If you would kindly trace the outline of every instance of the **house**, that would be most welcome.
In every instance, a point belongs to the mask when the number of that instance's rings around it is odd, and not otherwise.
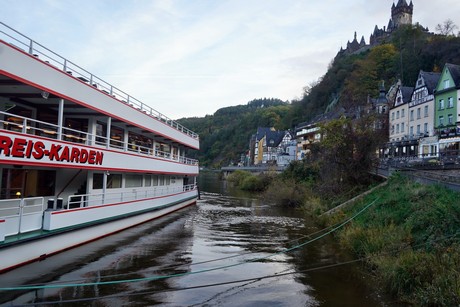
[[[297,142],[296,160],[301,160],[310,154],[312,144],[320,141],[321,137],[319,123],[315,121],[303,123],[296,128],[295,134]]]
[[[368,97],[368,102],[364,110],[366,114],[371,114],[375,117],[373,125],[375,130],[380,130],[385,129],[386,132],[388,128],[388,123],[389,101],[388,97],[391,90],[387,93],[383,82],[382,81],[379,86],[379,96],[376,98],[372,98]],[[358,112],[354,112],[359,116],[361,116],[359,108]]]
[[[448,63],[444,67],[438,82],[434,93],[435,103],[435,128],[437,131],[439,138],[439,153],[444,156],[451,155],[458,156],[460,145],[460,118],[459,114],[460,108],[460,66]]]
[[[288,131],[277,131],[273,128],[259,127],[256,134],[251,139],[250,144],[253,148],[254,156],[252,162],[254,165],[269,164],[276,164],[280,163],[283,165],[289,164],[295,157],[292,150],[292,134]],[[283,156],[283,159],[278,157]]]
[[[282,166],[286,166],[296,159],[296,141],[291,132],[287,131],[286,131],[285,135],[282,140],[278,147],[277,165]]]
[[[438,138],[435,132],[434,125],[434,116],[435,112],[434,93],[441,74],[440,73],[420,71],[416,83],[409,105],[409,112],[410,116],[409,127],[409,132],[413,137],[414,139],[418,138],[418,157],[429,157],[436,156],[438,151]]]
[[[314,144],[320,142],[322,137],[320,129],[321,124],[347,115],[344,109],[340,107],[340,109],[333,111],[328,112],[317,116],[310,121],[302,123],[297,126],[295,130],[295,137],[297,144],[296,156],[296,160],[301,160],[307,157],[311,153],[311,149]]]
[[[394,99],[391,103],[389,114],[389,144],[387,144],[388,151],[387,154],[391,156],[405,156],[415,154],[417,151],[418,146],[416,146],[417,142],[413,136],[413,132],[409,126],[409,122],[414,119],[409,113],[409,103],[411,99],[413,91],[413,87],[402,86],[399,82],[396,89],[396,93]]]

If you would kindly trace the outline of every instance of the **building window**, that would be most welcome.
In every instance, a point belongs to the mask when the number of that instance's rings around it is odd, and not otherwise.
[[[440,99],[439,102],[439,108],[440,110],[444,109],[444,99]]]
[[[417,108],[417,119],[420,119],[421,117],[421,108]]]
[[[399,130],[399,124],[397,124],[396,127],[396,133],[399,133],[400,131],[399,132],[400,128]]]
[[[392,112],[392,118],[390,119],[394,120],[395,118],[395,114],[396,113]]]
[[[454,115],[450,114],[448,116],[448,125],[452,125],[453,123],[453,116]]]
[[[411,126],[410,129],[410,136],[413,136],[414,132],[413,134],[413,126]]]
[[[405,111],[403,108],[401,111],[401,118],[404,118],[405,116]]]
[[[417,131],[416,129],[418,136],[421,132],[421,131],[420,127],[421,129],[420,125],[417,125]]]
[[[428,133],[428,123],[424,123],[424,132],[425,134]]]
[[[406,132],[404,131],[405,129],[405,124],[403,123],[401,123],[401,133],[402,133]]]
[[[410,120],[413,121],[414,121],[414,110],[411,110],[410,115]]]
[[[396,119],[399,119],[400,115],[400,111],[397,111],[396,115]]]
[[[428,117],[428,110],[429,112],[428,106],[425,106],[424,109],[424,117]]]
[[[444,126],[444,116],[439,116],[439,126]]]
[[[448,106],[446,107],[450,108],[453,108],[453,97],[449,97],[448,100]]]
[[[446,89],[450,87],[450,79],[446,79],[448,80],[444,80],[444,89]]]
[[[395,131],[395,128],[393,124],[391,127],[391,135],[393,135]]]

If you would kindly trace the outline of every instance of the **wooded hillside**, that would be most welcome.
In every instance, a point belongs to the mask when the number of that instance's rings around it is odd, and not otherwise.
[[[218,167],[239,161],[240,155],[248,150],[250,136],[256,132],[257,127],[273,127],[277,129],[294,129],[299,123],[311,120],[315,116],[337,107],[347,108],[367,104],[367,97],[378,97],[378,83],[384,81],[386,90],[400,78],[405,86],[414,86],[420,70],[440,72],[445,63],[460,64],[460,37],[430,34],[418,25],[401,27],[379,45],[362,52],[351,54],[338,54],[331,63],[325,75],[318,79],[316,83],[305,86],[301,99],[285,102],[275,98],[256,99],[244,105],[223,108],[203,118],[182,118],[179,122],[200,135],[200,151],[190,154],[200,160],[200,165],[208,167]]]

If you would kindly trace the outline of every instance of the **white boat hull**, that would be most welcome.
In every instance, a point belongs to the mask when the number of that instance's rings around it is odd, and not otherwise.
[[[42,236],[28,240],[23,240],[22,242],[0,248],[0,273],[28,263],[42,259],[69,249],[101,238],[134,226],[160,217],[194,204],[197,198],[193,198],[167,207],[112,221],[77,229],[73,229],[65,232],[52,234],[49,236]]]

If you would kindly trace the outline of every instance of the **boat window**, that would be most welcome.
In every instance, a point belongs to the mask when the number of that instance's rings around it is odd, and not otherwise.
[[[122,175],[120,174],[111,174],[107,175],[107,188],[111,189],[120,188],[122,187]],[[96,173],[94,174],[93,175],[93,189],[103,189],[103,185],[104,175],[101,173]]]
[[[124,130],[118,127],[112,126],[110,132],[110,139],[111,137],[110,143],[112,147],[121,148],[123,148],[124,144]]]
[[[107,124],[99,121],[97,121],[96,128],[96,143],[100,145],[102,145],[106,144],[107,132]]]
[[[152,176],[150,175],[145,175],[144,180],[145,184],[143,185],[146,187],[148,187],[152,185]]]
[[[167,176],[165,178],[165,185],[170,185],[170,178],[171,177]]]
[[[96,173],[94,174],[93,175],[93,189],[102,189],[103,187],[103,174],[101,173]]]
[[[131,132],[129,132],[128,137],[128,149],[131,151],[139,151],[144,153],[148,153],[151,148],[152,150],[152,143],[153,145],[152,139],[149,138],[142,135]]]
[[[88,119],[70,118],[66,118],[65,123],[63,130],[64,136],[64,140],[72,142],[84,143],[86,140],[86,134],[80,132],[87,132],[88,130]]]
[[[120,174],[111,174],[107,176],[107,188],[121,188],[122,186],[122,175]]]
[[[0,182],[1,188],[0,199],[8,199],[18,197],[22,197],[49,196],[55,194],[56,171],[23,169],[10,168],[3,168],[3,171],[0,171]]]
[[[158,179],[158,175],[154,175],[153,177],[152,175],[152,185],[154,186],[158,186],[159,181]]]
[[[165,180],[164,176],[159,176],[159,185],[162,186],[164,185],[164,178]]]
[[[143,176],[141,175],[128,174],[125,178],[126,179],[125,186],[127,188],[136,187],[140,187],[142,186]]]
[[[8,113],[18,115],[18,117],[14,116],[6,116],[5,118],[4,125],[5,129],[12,130],[12,131],[21,132],[23,127],[22,127],[24,120],[20,116],[28,118],[32,118],[32,111],[17,105],[12,105],[14,106],[9,106]]]

